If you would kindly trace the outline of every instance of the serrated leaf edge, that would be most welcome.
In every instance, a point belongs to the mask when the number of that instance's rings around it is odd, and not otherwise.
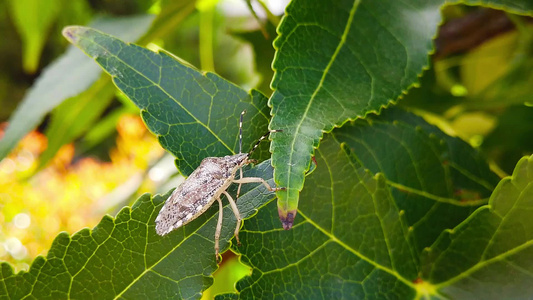
[[[116,219],[126,213],[131,220],[132,211],[143,201],[149,201],[156,207],[164,203],[157,204],[152,201],[156,197],[161,197],[166,199],[165,195],[170,195],[171,190],[164,195],[158,194],[153,194],[146,193],[140,196],[131,207],[127,206],[122,208],[115,217],[111,216],[107,214],[103,216],[99,223],[91,229],[87,227],[80,230],[71,235],[64,231],[58,234],[52,243],[49,250],[56,246],[60,239],[68,239],[68,243],[63,251],[65,253],[75,237],[86,232],[92,237],[94,232],[105,222],[113,222],[113,229],[108,233],[104,241],[98,243],[97,248],[108,239],[111,238],[112,233],[116,227]],[[5,279],[20,276],[27,274],[31,274],[32,269],[38,268],[34,277],[31,283],[32,289],[24,297],[30,296],[45,264],[49,261],[51,253],[49,252],[46,256],[40,255],[35,258],[27,271],[14,272],[13,266],[6,262],[0,264],[8,267],[10,272],[8,277],[2,276],[0,279],[7,293],[10,292],[5,283]],[[162,258],[154,263],[149,267],[145,264],[145,270],[133,279],[132,282],[116,295],[114,299],[117,299],[145,274],[159,264],[167,256],[163,256]],[[174,247],[167,252],[172,253],[182,244],[204,227],[208,222],[214,218],[218,218],[218,214],[214,214],[210,217],[205,219],[203,223],[199,224],[197,229],[191,232],[181,241]],[[275,199],[274,193],[271,198],[261,205],[253,209],[253,212],[242,220],[249,219],[256,215],[260,209]],[[219,252],[224,253],[231,248],[233,241],[233,235],[227,242],[226,246]],[[82,266],[77,273],[71,275],[70,278],[68,294],[72,286],[73,278],[85,268]],[[220,267],[217,265],[209,276],[205,277],[213,278],[213,274]],[[96,250],[88,256],[84,266],[88,263],[90,259],[96,252]],[[153,214],[159,212],[155,208],[149,218],[154,220]],[[231,205],[226,201],[222,208],[225,209]],[[262,187],[258,185],[248,191],[247,193]],[[150,226],[148,223],[142,225]],[[144,198],[149,196],[149,200]],[[202,294],[204,290],[198,292]]]
[[[527,156],[520,159],[515,168],[512,175],[503,178],[494,190],[489,200],[489,203],[479,208],[455,228],[453,229],[446,229],[434,243],[434,245],[438,244],[443,238],[468,225],[470,221],[483,211],[486,210],[493,211],[493,202],[497,193],[506,182],[511,182],[516,178],[518,171],[523,164],[533,163],[533,155],[527,157]],[[497,255],[492,258],[478,262],[470,268],[456,276],[445,281],[434,285],[437,290],[450,285],[457,281],[494,262],[497,262],[502,260],[509,256],[521,251],[523,249],[533,245],[533,240],[530,240],[516,247]],[[431,247],[425,249],[425,253],[431,251]]]
[[[305,174],[309,168],[311,158],[316,149],[319,147],[325,133],[330,133],[336,128],[342,127],[345,123],[363,118],[372,113],[379,115],[383,109],[385,109],[391,105],[395,105],[399,100],[403,98],[412,87],[420,86],[420,79],[425,71],[430,68],[429,56],[435,52],[435,47],[432,42],[432,48],[428,50],[425,64],[417,75],[416,79],[406,88],[402,90],[396,99],[391,99],[385,104],[380,105],[377,109],[366,110],[363,115],[357,115],[352,118],[348,118],[340,122],[335,124],[330,129],[320,129],[322,134],[318,139],[318,143],[311,148],[309,159],[308,167],[302,170],[302,174]],[[273,85],[279,74],[274,64],[278,56],[279,47],[276,45],[277,41],[281,39],[280,27],[285,23],[289,15],[286,7],[281,21],[276,29],[277,35],[276,39],[273,42],[273,46],[275,50],[272,67],[274,74],[270,85],[274,95],[276,89]],[[354,5],[350,14],[349,20],[348,24],[352,22],[354,16],[360,1],[354,0]],[[269,125],[269,129],[272,130],[270,124],[274,116],[273,110],[273,106],[271,102],[272,96],[271,96],[267,104],[271,109],[271,117]],[[272,165],[274,169],[274,179],[277,185],[278,183],[276,173],[277,172],[275,163],[272,159]],[[438,33],[436,30],[430,41],[434,41]],[[294,135],[291,148],[294,148],[294,144],[296,139],[296,135]],[[300,193],[305,182],[305,175],[304,177],[304,181],[298,191]],[[345,39],[346,31],[346,27],[342,37],[343,42]],[[441,18],[437,28],[445,21]],[[321,78],[320,87],[325,76],[325,73]],[[317,86],[313,95],[317,92],[318,88]],[[306,111],[310,108],[308,103]],[[270,148],[272,154],[274,149]],[[277,194],[285,191],[278,191]],[[335,52],[337,52],[339,48],[338,46]],[[292,160],[292,150],[291,152],[291,162]],[[288,185],[286,189],[291,189]],[[444,2],[440,7],[446,4]],[[289,170],[293,167],[289,166]],[[331,60],[328,66],[330,66]],[[303,120],[303,117],[300,124]]]

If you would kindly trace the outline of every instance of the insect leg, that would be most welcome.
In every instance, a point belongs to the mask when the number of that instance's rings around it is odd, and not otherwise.
[[[217,200],[219,204],[219,216],[215,233],[215,248],[217,264],[220,260],[219,259],[219,240],[221,232],[223,216],[223,206],[220,197],[217,197]]]
[[[240,184],[239,183],[237,192],[236,197],[237,201],[238,200],[240,193],[242,184]],[[242,167],[239,168],[240,172],[240,177],[238,178],[242,179],[243,178],[243,174]]]
[[[240,183],[238,184],[247,183],[261,183],[270,191],[276,191],[283,190],[287,189],[283,187],[278,187],[272,188],[263,178],[257,177],[245,177],[247,178],[242,178],[235,180],[232,181],[235,183]]]
[[[240,214],[235,202],[231,196],[225,191],[222,192],[226,195],[226,196],[231,206],[235,216],[237,220],[237,224],[236,226],[235,233],[234,233],[237,243],[239,246],[241,245],[238,234],[241,226],[242,219],[240,216]]]

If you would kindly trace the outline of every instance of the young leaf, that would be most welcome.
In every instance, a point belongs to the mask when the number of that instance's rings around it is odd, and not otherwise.
[[[281,186],[287,187],[287,191],[278,192],[278,209],[284,228],[290,228],[298,205],[299,192],[303,186],[305,170],[309,165],[314,148],[318,147],[323,132],[327,132],[351,119],[364,116],[370,112],[375,112],[395,99],[417,81],[417,77],[428,63],[427,57],[432,48],[431,40],[441,19],[440,6],[445,2],[441,0],[400,2],[396,1],[324,1],[300,0],[291,2],[278,29],[279,35],[274,44],[277,51],[273,66],[275,74],[272,84],[274,91],[269,103],[272,107],[272,120],[269,128],[284,130],[273,138],[272,147],[273,151],[272,160],[275,170],[275,181]]]
[[[195,220],[164,237],[157,235],[155,231],[155,218],[170,192],[163,196],[157,195],[153,197],[147,194],[141,196],[131,208],[127,207],[121,210],[115,218],[107,216],[93,229],[83,229],[71,237],[66,233],[61,233],[54,241],[46,258],[38,257],[27,272],[13,273],[13,269],[6,263],[1,263],[0,284],[0,298],[21,299],[26,297],[37,299],[112,299],[125,298],[148,299],[171,298],[200,298],[201,292],[212,284],[211,274],[216,270],[214,243],[214,236],[218,215],[218,205],[213,206]],[[267,191],[263,185],[245,184],[237,204],[242,218],[247,218],[255,214],[256,210],[274,198],[274,194]],[[226,204],[224,208],[224,217],[221,238],[221,249],[226,249],[235,229],[236,220],[230,206]],[[260,176],[272,183],[272,168],[268,160],[254,168],[246,171],[246,176]]]
[[[240,112],[246,110],[243,140],[245,152],[257,138],[266,132],[269,117],[266,97],[255,90],[250,94],[213,73],[204,74],[164,52],[155,53],[149,50],[123,41],[90,28],[73,26],[64,29],[64,36],[88,55],[94,58],[101,67],[113,77],[113,82],[122,91],[141,109],[142,116],[148,128],[157,135],[161,145],[177,157],[178,169],[184,174],[188,175],[197,167],[203,158],[211,156],[222,156],[238,152],[238,129]],[[264,150],[258,154],[265,159],[269,154]]]
[[[444,294],[452,299],[499,299],[503,296],[510,299],[527,297],[533,293],[533,287],[530,283],[533,279],[533,220],[532,216],[533,206],[533,156],[522,158],[517,165],[512,176],[504,179],[499,183],[491,197],[488,205],[480,208],[469,218],[452,230],[445,231],[434,244],[425,254],[422,265],[423,269],[423,279],[428,281]]]

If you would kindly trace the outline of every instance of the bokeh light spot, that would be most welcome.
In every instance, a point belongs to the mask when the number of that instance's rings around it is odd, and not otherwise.
[[[468,91],[466,87],[462,85],[457,84],[452,86],[450,91],[452,95],[457,97],[466,96],[468,93]]]
[[[15,162],[12,159],[8,158],[4,158],[0,163],[0,169],[3,173],[10,174],[15,170],[16,166]]]
[[[24,229],[29,227],[31,223],[31,219],[29,215],[25,213],[20,213],[16,215],[13,220],[15,227],[16,227],[20,229]]]

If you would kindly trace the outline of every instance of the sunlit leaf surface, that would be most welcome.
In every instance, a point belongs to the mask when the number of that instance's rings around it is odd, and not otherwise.
[[[251,94],[212,73],[203,74],[189,65],[164,52],[156,53],[144,48],[131,44],[126,44],[118,39],[89,28],[81,27],[68,27],[63,33],[70,41],[96,60],[113,78],[114,83],[141,109],[142,116],[147,126],[158,138],[162,146],[176,156],[179,170],[188,176],[197,166],[204,157],[233,154],[239,152],[238,137],[239,116],[243,110],[247,111],[243,128],[243,151],[248,151],[253,143],[266,132],[269,117],[266,97],[254,90]],[[264,158],[269,157],[265,149],[258,155]]]
[[[277,50],[273,65],[275,75],[272,85],[275,91],[270,100],[273,118],[270,127],[274,129],[284,129],[283,133],[273,137],[272,147],[273,153],[272,160],[275,170],[275,182],[288,188],[286,192],[278,192],[278,205],[282,221],[297,209],[299,192],[303,186],[305,171],[309,165],[313,151],[318,145],[323,133],[327,132],[351,119],[364,116],[368,113],[378,111],[395,99],[416,81],[417,77],[428,63],[427,58],[432,46],[431,40],[441,19],[440,12],[441,0],[425,1],[367,1],[312,1],[303,0],[291,2],[278,29],[279,35],[274,44]],[[288,226],[291,220],[285,220]]]

